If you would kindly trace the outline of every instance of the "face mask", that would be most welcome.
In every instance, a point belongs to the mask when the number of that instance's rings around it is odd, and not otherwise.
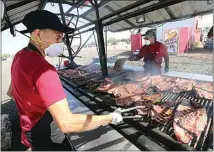
[[[148,40],[145,40],[145,45],[150,45],[152,43]]]
[[[37,40],[31,37],[31,38],[35,43],[36,41],[38,45],[39,44],[42,49],[44,50],[46,55],[50,57],[56,57],[60,55],[63,51],[63,41],[62,43],[58,43],[50,44],[49,47],[45,48],[40,44],[38,43],[46,43],[48,42],[43,42],[39,40]]]
[[[45,54],[50,57],[56,57],[60,55],[63,51],[63,43],[53,43],[55,44],[51,44],[48,48],[45,49]]]

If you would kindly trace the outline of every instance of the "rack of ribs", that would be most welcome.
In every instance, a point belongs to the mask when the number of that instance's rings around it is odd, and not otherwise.
[[[180,93],[186,91],[191,91],[192,90],[194,85],[196,84],[195,81],[191,80],[177,78],[175,81],[175,83],[173,87],[172,88],[172,92],[175,93]]]
[[[107,78],[104,79],[104,80],[96,90],[97,91],[102,92],[106,92],[110,89],[116,87],[113,83],[113,81],[111,79]]]
[[[202,84],[196,84],[193,89],[194,93],[195,91],[196,97],[204,98],[208,99],[213,100],[213,83],[204,83]]]
[[[126,84],[115,86],[117,87],[112,88],[107,91],[109,94],[113,94],[116,97],[124,98],[130,96],[137,94],[141,94],[145,92],[144,91],[142,88],[141,89],[137,83],[128,83],[130,84]]]
[[[177,105],[176,102],[172,101],[168,101],[160,103],[156,105],[154,105],[152,106],[150,116],[151,114],[151,119],[154,120],[159,123],[164,125],[167,124],[172,117],[173,110],[176,106]]]
[[[193,138],[194,135],[196,137],[199,136],[202,131],[204,131],[204,129],[207,123],[207,116],[206,109],[202,107],[189,106],[179,105],[175,113],[173,124],[174,132],[176,137],[179,142],[186,143],[186,144],[190,142]]]

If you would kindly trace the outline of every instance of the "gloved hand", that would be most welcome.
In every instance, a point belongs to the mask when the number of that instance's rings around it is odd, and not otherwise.
[[[123,119],[121,113],[121,109],[119,108],[117,109],[113,112],[108,115],[111,115],[112,116],[112,120],[111,124],[116,124],[122,121],[123,121]]]
[[[169,68],[165,68],[164,70],[164,74],[165,73],[169,72]]]

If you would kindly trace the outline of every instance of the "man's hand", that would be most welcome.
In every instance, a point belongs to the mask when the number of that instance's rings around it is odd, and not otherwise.
[[[119,107],[118,109],[117,109],[113,112],[108,115],[112,116],[112,120],[111,124],[116,124],[122,122],[123,120],[121,113],[120,109],[121,110]]]

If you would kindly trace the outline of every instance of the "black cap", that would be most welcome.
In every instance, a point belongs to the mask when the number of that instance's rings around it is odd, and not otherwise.
[[[148,30],[145,34],[141,35],[145,37],[143,38],[147,40],[150,39],[152,37],[156,38],[156,35],[154,31],[152,30]]]
[[[36,29],[50,29],[61,32],[66,33],[73,33],[74,31],[74,29],[66,26],[62,24],[59,18],[55,14],[45,10],[36,10],[31,12],[26,15],[25,16],[22,22],[27,28],[28,29],[21,32],[24,33],[30,33],[34,31]]]

